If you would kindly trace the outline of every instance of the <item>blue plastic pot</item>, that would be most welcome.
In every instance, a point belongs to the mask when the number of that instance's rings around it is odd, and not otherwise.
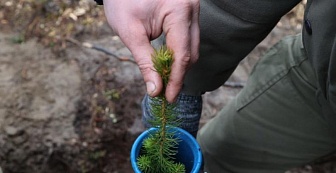
[[[201,167],[202,161],[202,157],[200,148],[195,138],[186,131],[180,128],[174,127],[174,132],[176,129],[176,134],[180,141],[178,145],[178,152],[176,156],[176,161],[184,164],[186,169],[186,173],[199,173]],[[135,173],[141,173],[141,172],[137,166],[137,159],[140,153],[142,146],[143,141],[152,133],[158,129],[156,128],[150,128],[142,133],[135,141],[133,144],[130,158],[133,169]]]

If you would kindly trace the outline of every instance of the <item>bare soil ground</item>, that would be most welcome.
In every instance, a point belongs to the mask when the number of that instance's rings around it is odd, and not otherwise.
[[[119,39],[111,31],[104,20],[102,8],[94,6],[91,2],[84,0],[76,1],[68,0],[35,2],[27,0],[10,1],[0,1],[0,166],[4,173],[31,173],[35,172],[48,173],[129,173],[133,172],[129,160],[129,154],[131,146],[136,137],[144,130],[141,121],[141,113],[140,104],[145,91],[144,84],[138,68],[132,61],[132,55]],[[244,84],[251,68],[263,52],[283,36],[298,33],[302,27],[298,24],[301,20],[297,15],[301,14],[302,6],[285,16],[270,35],[242,62],[229,81]],[[201,126],[214,116],[218,111],[240,91],[241,87],[223,86],[213,92],[203,95],[204,103]],[[324,164],[296,168],[286,173],[319,173],[336,172],[335,162],[328,161]],[[83,43],[90,43],[95,49],[83,46]],[[108,55],[99,48],[103,48],[115,56]]]

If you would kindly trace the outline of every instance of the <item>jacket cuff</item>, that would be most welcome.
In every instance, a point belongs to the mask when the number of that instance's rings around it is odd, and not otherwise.
[[[103,5],[103,0],[95,0],[98,5]]]

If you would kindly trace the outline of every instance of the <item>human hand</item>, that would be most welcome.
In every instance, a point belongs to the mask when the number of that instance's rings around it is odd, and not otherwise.
[[[147,87],[147,93],[152,97],[157,96],[162,90],[163,85],[160,76],[154,70],[150,55],[155,51],[151,45],[150,41],[160,36],[164,31],[166,38],[167,47],[173,50],[174,54],[174,61],[169,81],[165,93],[166,99],[170,102],[174,102],[182,86],[184,76],[189,66],[197,60],[198,56],[199,42],[200,42],[198,16],[199,18],[199,0],[111,0],[104,0],[104,7],[107,20],[115,33],[120,37],[123,42],[131,51],[140,69]]]

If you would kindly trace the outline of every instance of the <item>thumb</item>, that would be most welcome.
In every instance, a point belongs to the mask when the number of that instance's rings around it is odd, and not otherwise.
[[[146,86],[147,94],[152,97],[159,95],[161,91],[163,86],[161,77],[159,75],[155,70],[153,66],[152,59],[152,54],[154,50],[149,41],[148,39],[147,41],[143,41],[142,40],[141,45],[134,45],[136,44],[129,45],[129,48],[133,55],[136,61],[144,79]]]

